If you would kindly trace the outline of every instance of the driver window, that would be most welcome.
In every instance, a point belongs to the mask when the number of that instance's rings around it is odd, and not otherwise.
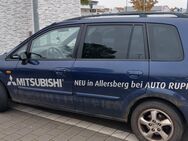
[[[65,59],[72,58],[73,51],[75,46],[80,27],[70,27],[66,28],[62,28],[50,31],[35,39],[33,41],[31,45],[31,51],[30,49],[32,59]]]

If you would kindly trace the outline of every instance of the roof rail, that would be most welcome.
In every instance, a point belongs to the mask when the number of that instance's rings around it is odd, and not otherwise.
[[[138,15],[140,17],[148,17],[150,15],[173,15],[178,17],[176,18],[188,18],[188,13],[184,13],[170,12],[124,12],[122,13],[116,13],[104,14],[100,14],[85,16],[78,17],[70,19],[68,20],[80,20],[86,18],[94,17],[107,16],[124,16],[129,15],[127,16],[131,15],[129,16],[134,15]]]

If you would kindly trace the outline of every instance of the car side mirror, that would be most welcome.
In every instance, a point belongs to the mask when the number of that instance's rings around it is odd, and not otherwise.
[[[20,60],[24,61],[28,59],[28,57],[26,53],[27,52],[24,52],[19,55],[20,59]]]

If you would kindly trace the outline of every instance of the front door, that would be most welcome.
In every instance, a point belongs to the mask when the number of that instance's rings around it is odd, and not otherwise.
[[[76,46],[77,37],[79,33],[80,27],[59,27],[46,32],[32,40],[30,44],[28,53],[29,59],[25,61],[19,61],[16,69],[13,73],[13,78],[16,82],[19,97],[21,98],[22,102],[27,103],[35,104],[50,107],[54,106],[60,108],[74,108],[73,101],[72,89],[73,79],[71,73],[73,64],[75,61],[73,54],[74,50]]]
[[[147,58],[147,51],[145,37],[145,29],[144,25],[140,24],[108,24],[100,25],[88,25],[85,30],[86,30],[85,37],[82,42],[81,48],[79,52],[80,56],[76,61],[73,67],[74,87],[73,91],[76,97],[76,105],[77,110],[82,110],[88,113],[99,115],[112,116],[117,118],[123,116],[123,111],[125,110],[126,102],[130,101],[127,97],[143,94],[146,92],[146,88],[144,88],[144,84],[148,81],[148,68],[149,64]]]

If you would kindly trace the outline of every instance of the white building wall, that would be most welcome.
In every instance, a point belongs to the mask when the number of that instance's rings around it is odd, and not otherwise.
[[[67,19],[79,16],[81,15],[80,4],[80,0],[38,0],[39,2],[38,6],[39,20],[40,29],[44,27],[53,23],[54,22],[59,22],[64,20]]]
[[[29,37],[29,31],[32,31],[32,17],[31,0],[1,0],[0,5],[0,54],[5,53],[3,52],[8,51],[16,46],[22,41],[26,38]]]
[[[29,37],[29,32],[33,31],[33,9],[32,0],[1,0],[0,5],[0,54],[10,50],[16,46],[21,42],[27,38]],[[71,18],[76,16],[80,16],[80,0],[38,0],[39,4],[38,3],[39,9],[38,8],[39,18],[39,23],[40,28],[41,28],[54,22],[63,21],[64,19]]]

